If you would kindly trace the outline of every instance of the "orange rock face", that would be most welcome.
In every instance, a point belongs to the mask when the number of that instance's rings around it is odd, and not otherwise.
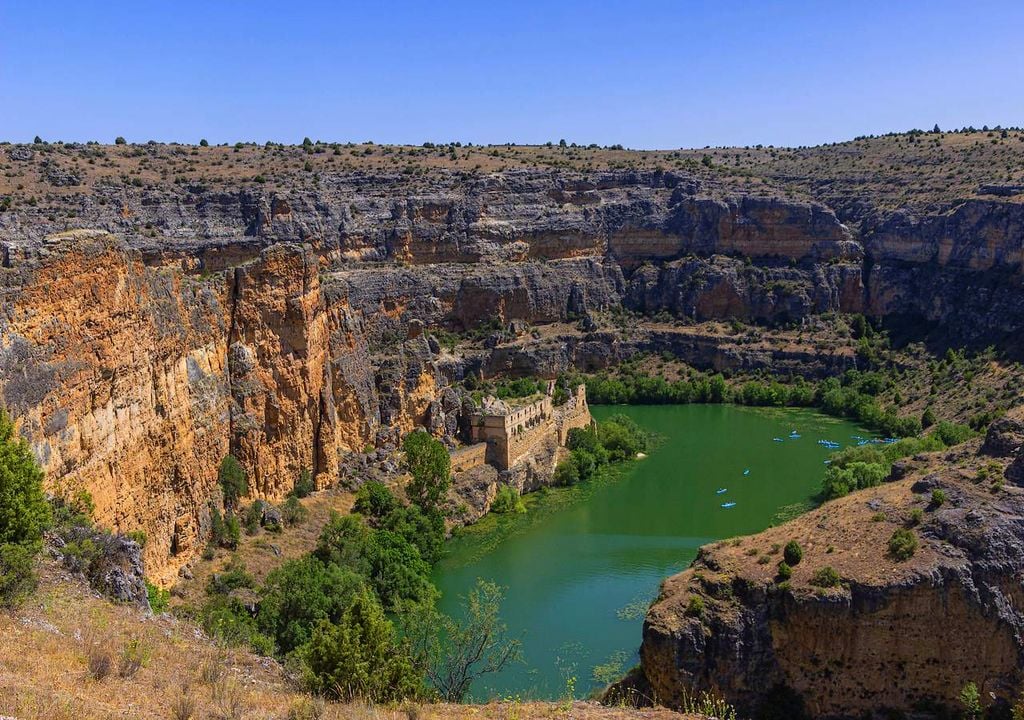
[[[2,394],[46,472],[48,491],[67,497],[86,490],[95,502],[95,521],[118,532],[145,531],[147,572],[155,581],[168,582],[182,565],[201,551],[208,529],[210,500],[217,496],[217,465],[229,451],[237,455],[248,471],[253,496],[283,498],[305,468],[323,485],[337,474],[339,456],[372,442],[380,425],[379,403],[359,317],[341,300],[328,306],[320,291],[318,259],[308,248],[286,244],[269,247],[256,261],[210,278],[191,277],[173,266],[149,267],[121,242],[101,232],[77,231],[48,238],[37,254],[11,269],[18,281],[10,283],[0,351],[4,363]],[[409,430],[437,391],[434,377],[424,372],[406,387],[393,414]]]

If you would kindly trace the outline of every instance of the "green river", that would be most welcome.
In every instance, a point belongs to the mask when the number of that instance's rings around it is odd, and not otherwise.
[[[856,425],[802,409],[768,409],[726,405],[592,407],[597,420],[622,411],[661,439],[648,458],[630,463],[606,477],[577,487],[527,495],[528,514],[489,516],[449,543],[449,553],[436,567],[435,580],[442,593],[441,609],[453,613],[478,577],[506,587],[502,616],[512,634],[523,642],[524,662],[478,681],[472,690],[476,700],[504,697],[551,699],[565,696],[570,689],[579,697],[636,664],[644,612],[664,578],[688,566],[699,546],[718,539],[757,532],[806,507],[819,488],[829,450],[816,442],[820,439],[835,440],[845,447],[860,430]],[[802,437],[790,440],[793,429]]]

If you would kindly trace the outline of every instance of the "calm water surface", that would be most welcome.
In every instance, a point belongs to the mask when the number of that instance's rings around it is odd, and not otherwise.
[[[528,515],[491,517],[450,543],[450,553],[438,564],[434,577],[442,593],[442,610],[457,612],[460,598],[482,577],[507,587],[502,615],[512,633],[522,639],[525,663],[479,681],[472,692],[477,700],[498,696],[552,698],[565,696],[568,678],[574,678],[577,698],[603,682],[594,677],[636,665],[644,611],[665,577],[686,567],[695,558],[697,547],[717,539],[761,531],[818,491],[829,450],[816,443],[818,439],[836,440],[845,447],[860,430],[852,424],[802,409],[765,409],[726,405],[592,407],[597,420],[622,411],[663,439],[648,458],[632,463],[610,480],[532,500]],[[798,439],[787,438],[793,429],[802,436]]]

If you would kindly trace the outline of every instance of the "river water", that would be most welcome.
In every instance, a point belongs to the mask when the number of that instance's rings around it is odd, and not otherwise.
[[[505,697],[548,699],[565,697],[570,689],[578,698],[636,664],[644,610],[656,595],[662,579],[688,566],[701,545],[723,538],[757,532],[806,507],[819,488],[829,451],[816,440],[829,439],[846,446],[860,431],[855,425],[807,410],[753,408],[729,405],[592,407],[597,420],[623,412],[661,439],[647,458],[629,464],[605,478],[576,488],[527,497],[529,512],[524,515],[491,516],[450,542],[448,555],[436,566],[435,581],[442,592],[441,609],[456,614],[461,597],[482,577],[506,587],[502,615],[511,632],[523,642],[524,662],[478,681],[472,691],[475,700]],[[788,437],[794,429],[801,438]]]

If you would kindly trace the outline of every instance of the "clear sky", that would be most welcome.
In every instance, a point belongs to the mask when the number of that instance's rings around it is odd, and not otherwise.
[[[119,134],[133,141],[300,142],[304,136],[327,141],[537,143],[552,140],[658,148],[756,144],[814,144],[893,130],[970,125],[1024,125],[1024,0],[968,0],[660,1],[567,0],[546,2],[486,0],[446,2],[188,1],[0,0],[0,140],[29,141],[37,134],[49,140],[110,142]]]

